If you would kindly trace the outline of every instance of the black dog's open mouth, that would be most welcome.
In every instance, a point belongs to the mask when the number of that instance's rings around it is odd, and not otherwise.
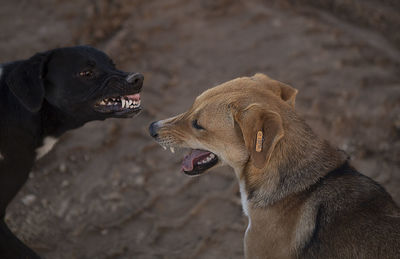
[[[195,176],[193,175],[198,175],[203,173],[214,166],[218,163],[218,156],[213,153],[209,151],[194,149],[189,154],[184,157],[182,164],[182,170],[185,174]]]
[[[119,115],[132,114],[137,112],[141,110],[141,106],[140,93],[135,94],[122,96],[105,98],[99,101],[94,105],[94,109],[99,112],[104,113],[111,113]]]

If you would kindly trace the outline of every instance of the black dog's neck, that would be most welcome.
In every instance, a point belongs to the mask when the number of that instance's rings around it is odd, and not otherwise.
[[[46,101],[44,101],[41,111],[40,110],[41,117],[42,137],[52,136],[57,138],[67,131],[73,129],[77,128],[83,125],[86,122],[78,121],[72,116],[63,112],[59,109],[57,107],[53,106]]]

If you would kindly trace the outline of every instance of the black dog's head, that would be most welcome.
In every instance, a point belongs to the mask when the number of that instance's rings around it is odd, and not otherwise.
[[[27,60],[19,62],[6,78],[9,88],[27,110],[34,113],[41,110],[45,102],[56,108],[61,112],[81,121],[99,120],[111,117],[130,117],[136,114],[142,109],[140,103],[140,92],[143,82],[143,76],[138,73],[127,73],[116,69],[111,59],[104,53],[91,47],[79,46],[77,47],[61,48],[38,54]]]

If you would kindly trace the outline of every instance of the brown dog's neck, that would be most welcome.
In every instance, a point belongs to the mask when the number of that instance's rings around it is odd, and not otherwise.
[[[248,200],[251,205],[259,208],[271,205],[293,194],[301,192],[307,189],[331,171],[341,166],[348,158],[344,152],[332,147],[328,142],[319,138],[304,121],[295,115],[285,126],[285,135],[277,145],[269,162],[263,169],[258,169],[254,167],[249,163],[245,166],[240,177],[244,182]]]

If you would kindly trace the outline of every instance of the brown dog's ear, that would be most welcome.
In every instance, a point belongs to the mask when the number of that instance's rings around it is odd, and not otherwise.
[[[251,78],[254,80],[260,81],[261,82],[276,95],[286,102],[294,108],[296,96],[298,92],[298,90],[288,85],[270,78],[266,75],[265,74],[257,73]]]
[[[279,82],[279,86],[281,91],[280,94],[280,96],[282,99],[283,100],[289,104],[290,104],[294,109],[296,96],[298,92],[298,90],[290,86]]]
[[[268,163],[274,150],[276,145],[284,135],[281,117],[277,112],[269,111],[257,104],[252,104],[243,110],[235,113],[235,120],[239,125],[241,129],[246,147],[249,152],[251,160],[254,166],[260,169],[265,167]]]

